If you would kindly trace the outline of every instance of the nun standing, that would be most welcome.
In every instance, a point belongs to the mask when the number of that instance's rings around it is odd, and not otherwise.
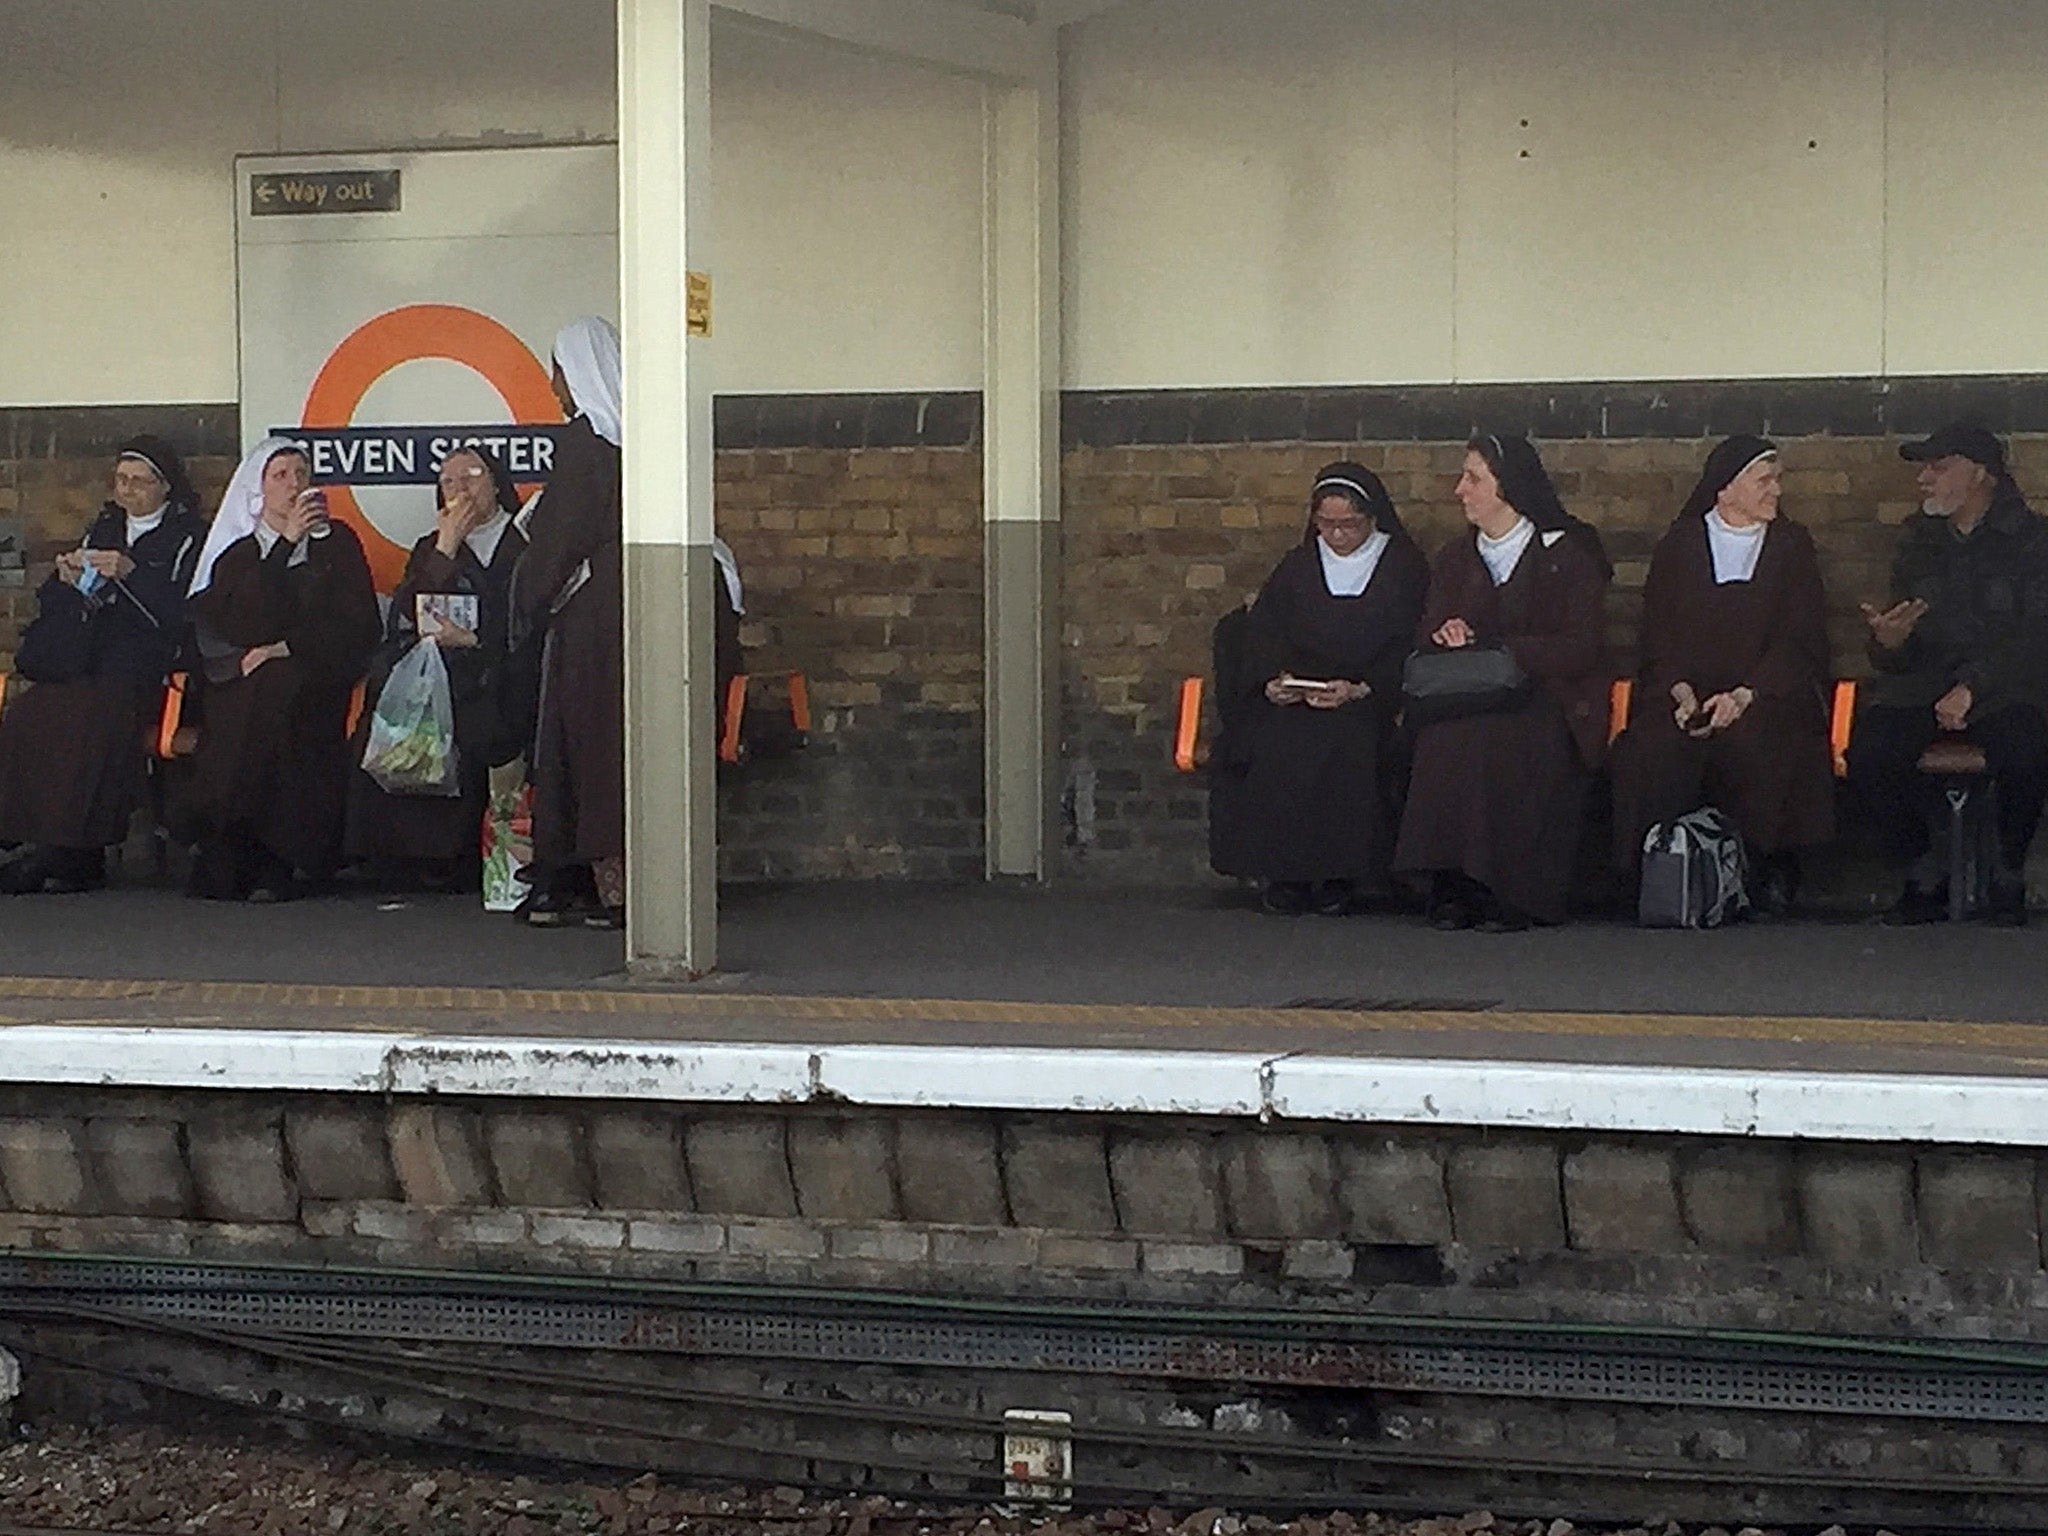
[[[38,594],[39,615],[23,636],[16,664],[33,685],[0,718],[0,843],[28,845],[0,870],[0,893],[73,892],[98,888],[105,880],[105,848],[123,842],[145,778],[144,731],[159,709],[164,682],[187,642],[185,595],[208,533],[181,459],[163,439],[138,435],[122,445],[112,473],[112,497],[91,524],[79,548],[64,552]]]
[[[1813,539],[1803,527],[1779,515],[1781,473],[1775,444],[1756,436],[1735,436],[1714,448],[1691,495],[1655,552],[1645,587],[1638,676],[1629,727],[1614,749],[1613,767],[1617,864],[1635,869],[1649,828],[1711,803],[1734,820],[1751,854],[1753,899],[1763,914],[1784,915],[1797,895],[1798,850],[1827,842],[1834,833],[1834,787],[1828,729],[1830,662],[1824,589]]]
[[[1225,799],[1238,826],[1217,842],[1219,872],[1264,881],[1266,907],[1277,913],[1341,913],[1384,889],[1395,821],[1398,767],[1394,725],[1402,668],[1424,600],[1428,569],[1379,479],[1359,464],[1340,461],[1318,474],[1309,497],[1310,521],[1302,542],[1283,557],[1260,591],[1247,622],[1244,698],[1227,701],[1244,725],[1230,763],[1218,771],[1232,776]]]
[[[360,540],[348,526],[330,521],[324,493],[310,487],[310,464],[302,447],[275,436],[260,443],[238,467],[207,538],[190,596],[205,671],[204,720],[194,767],[195,810],[203,833],[190,893],[208,899],[288,901],[331,875],[339,862],[350,761],[347,727],[350,696],[379,637],[379,608]]]
[[[1605,752],[1610,676],[1604,640],[1604,595],[1611,571],[1596,531],[1566,512],[1535,449],[1525,438],[1485,436],[1471,440],[1455,491],[1471,527],[1438,555],[1421,630],[1424,645],[1449,650],[1478,645],[1503,648],[1536,687],[1515,707],[1434,722],[1419,728],[1394,867],[1431,875],[1429,919],[1438,928],[1511,931],[1564,921],[1587,779]]]
[[[535,787],[533,889],[519,915],[533,926],[558,926],[572,919],[594,885],[598,909],[581,919],[595,926],[624,926],[624,731],[622,599],[621,354],[617,331],[600,317],[585,317],[562,328],[553,347],[553,382],[568,423],[559,437],[551,479],[528,519],[529,548],[514,577],[513,608],[524,633],[545,633],[542,679],[531,775]]]
[[[476,613],[475,627],[429,619],[426,636],[439,647],[449,680],[461,794],[452,796],[392,793],[358,766],[351,778],[347,841],[349,858],[372,861],[385,888],[473,886],[479,862],[481,819],[487,803],[490,770],[517,758],[528,746],[513,716],[516,662],[510,643],[510,593],[515,569],[527,545],[514,520],[520,508],[516,487],[505,465],[485,448],[471,444],[448,453],[438,472],[436,528],[417,542],[387,611],[383,641],[373,658],[354,758],[360,763],[375,705],[398,662],[422,639],[421,615],[437,594],[465,598]]]

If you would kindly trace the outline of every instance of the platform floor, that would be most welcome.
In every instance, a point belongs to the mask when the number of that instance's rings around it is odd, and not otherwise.
[[[619,936],[585,931],[531,932],[464,899],[337,897],[270,909],[213,905],[146,888],[0,901],[0,1023],[376,1030],[402,1033],[849,1044],[1029,1045],[1871,1072],[2048,1075],[2048,924],[2014,932],[1970,925],[1893,932],[1870,923],[1816,921],[1706,933],[1653,933],[1601,922],[1508,936],[1433,933],[1413,918],[1275,919],[1204,891],[837,884],[727,891],[721,972],[694,987],[636,988],[622,974]]]

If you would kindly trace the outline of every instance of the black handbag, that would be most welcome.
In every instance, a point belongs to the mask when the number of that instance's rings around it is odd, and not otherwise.
[[[89,676],[94,671],[98,604],[85,600],[47,605],[22,633],[16,647],[15,668],[23,678],[40,683],[72,682]]]
[[[1469,645],[1455,648],[1417,650],[1404,663],[1402,685],[1405,719],[1412,725],[1425,725],[1447,720],[1518,709],[1532,697],[1534,685],[1508,650],[1501,646]]]

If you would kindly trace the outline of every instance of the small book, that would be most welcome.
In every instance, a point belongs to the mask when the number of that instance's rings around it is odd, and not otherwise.
[[[1338,689],[1341,685],[1334,681],[1305,679],[1282,673],[1280,680],[1282,687],[1289,691],[1305,694],[1312,693],[1327,693]]]
[[[448,626],[458,627],[475,633],[479,625],[479,599],[475,594],[453,593],[418,593],[416,597],[415,624],[421,636],[431,635]]]

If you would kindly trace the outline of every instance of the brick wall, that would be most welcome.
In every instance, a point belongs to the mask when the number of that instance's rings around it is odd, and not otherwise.
[[[1063,694],[1066,827],[1062,873],[1107,881],[1206,880],[1205,785],[1170,762],[1179,680],[1206,671],[1214,620],[1253,591],[1302,529],[1305,488],[1318,465],[1355,456],[1382,474],[1419,541],[1432,552],[1462,526],[1451,491],[1472,426],[1534,435],[1569,506],[1601,527],[1617,567],[1608,616],[1618,669],[1631,665],[1647,559],[1715,438],[1740,429],[1771,432],[1785,452],[1787,513],[1813,529],[1823,554],[1839,673],[1864,668],[1857,603],[1882,593],[1896,528],[1916,502],[1911,475],[1895,456],[1897,438],[1966,415],[2012,435],[2020,482],[2048,507],[2048,380],[1873,380],[1070,395],[1065,405]],[[983,868],[979,401],[959,395],[725,397],[718,405],[718,519],[746,575],[752,709],[784,709],[783,672],[800,669],[809,678],[815,723],[809,751],[729,775],[722,795],[721,864],[730,878],[975,878]],[[194,448],[194,474],[211,499],[233,467],[233,406],[0,412],[0,515],[28,519],[34,558],[47,561],[98,505],[113,445],[130,432],[153,429]],[[33,602],[29,588],[0,588],[0,666]]]
[[[1617,573],[1608,598],[1608,629],[1618,674],[1632,670],[1649,556],[1690,488],[1713,441],[1734,431],[1772,431],[1786,464],[1784,512],[1813,531],[1824,562],[1836,674],[1855,677],[1867,671],[1858,603],[1884,595],[1897,527],[1918,505],[1912,470],[1896,457],[1898,440],[1964,414],[2011,434],[2016,478],[2048,510],[2048,410],[2030,381],[1972,394],[1914,381],[1789,381],[1773,384],[1614,387],[1202,392],[1070,397],[1066,404],[1064,678],[1068,812],[1065,870],[1096,879],[1177,883],[1208,879],[1203,777],[1175,772],[1170,756],[1181,679],[1208,672],[1215,619],[1254,592],[1305,526],[1307,489],[1317,468],[1336,457],[1355,458],[1381,475],[1415,538],[1431,556],[1465,526],[1452,492],[1470,430],[1525,431],[1537,439],[1566,506],[1601,529]]]
[[[982,873],[981,586],[979,403],[973,396],[728,397],[719,401],[718,520],[741,565],[749,611],[743,630],[755,710],[787,710],[786,672],[805,673],[814,712],[809,750],[728,775],[721,797],[721,859],[727,876],[752,879],[845,877],[976,878]],[[34,588],[104,500],[109,461],[121,438],[146,429],[193,448],[192,471],[210,513],[236,463],[234,406],[0,412],[0,516],[26,520],[31,564],[23,587],[0,587],[0,669],[8,668],[18,631],[34,613]]]
[[[981,463],[978,448],[962,446],[726,450],[718,455],[718,523],[742,567],[749,611],[742,629],[747,665],[757,678],[749,707],[784,709],[786,671],[805,673],[814,714],[809,749],[796,757],[757,761],[730,777],[721,801],[721,865],[728,876],[762,878],[867,877],[978,878],[982,871],[982,618]]]

